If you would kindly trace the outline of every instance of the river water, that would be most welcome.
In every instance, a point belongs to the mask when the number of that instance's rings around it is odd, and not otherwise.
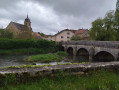
[[[29,56],[26,55],[21,55],[17,56],[0,56],[0,67],[4,67],[13,66],[25,65],[30,64],[30,63],[23,60],[25,58]]]
[[[0,56],[0,67],[4,67],[13,66],[28,65],[33,64],[30,62],[28,62],[24,60],[27,56],[28,58],[28,55],[18,55],[16,56]],[[68,56],[68,57],[65,61],[59,62],[43,63],[36,63],[36,65],[42,65],[47,64],[56,65],[58,63],[62,63],[73,62],[71,63],[76,62],[89,62],[88,58],[84,56],[85,57],[78,57]]]

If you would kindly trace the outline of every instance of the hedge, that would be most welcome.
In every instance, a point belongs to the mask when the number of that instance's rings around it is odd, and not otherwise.
[[[54,51],[59,50],[61,48],[61,44],[57,43],[53,41],[42,40],[42,39],[37,40],[29,39],[25,40],[17,39],[8,39],[2,38],[4,39],[0,39],[0,49],[6,49],[4,50],[9,49],[18,49],[27,48],[31,48],[46,49],[50,49]]]

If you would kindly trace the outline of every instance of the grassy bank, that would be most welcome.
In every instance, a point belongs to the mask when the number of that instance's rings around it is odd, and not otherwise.
[[[41,54],[33,56],[31,56],[25,59],[28,61],[33,61],[46,62],[51,62],[62,61],[68,54],[65,52],[59,51],[59,52],[47,54]]]
[[[6,84],[1,86],[0,90],[119,90],[119,74],[115,74],[114,72],[104,71],[96,71],[98,72],[94,72],[88,75],[80,75],[82,76],[77,75],[73,75],[65,76],[66,75],[62,72],[61,72],[55,76],[53,77],[54,76],[50,77],[52,76],[46,77],[41,77],[33,80],[33,81],[31,80],[27,82],[23,83],[18,83],[18,81],[16,85],[15,80],[16,79],[11,79],[15,82],[13,82],[9,84],[5,83]],[[11,78],[7,79],[10,81],[9,79]],[[5,82],[4,80],[3,82]]]

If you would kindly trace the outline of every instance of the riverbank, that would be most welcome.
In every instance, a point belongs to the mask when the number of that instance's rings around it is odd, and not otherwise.
[[[115,70],[117,69],[118,71],[119,63],[119,62],[102,62],[98,63],[78,63],[80,64],[76,63],[72,63],[74,64],[70,63],[63,64],[53,65],[30,65],[14,66],[0,68],[0,74],[3,75],[11,74],[15,74],[19,75],[20,73],[20,75],[25,73],[29,74],[29,76],[33,77],[38,75],[40,76],[44,75],[48,75],[55,74],[55,72],[60,71],[67,72],[71,74],[71,73],[75,73],[77,74],[81,72],[86,73],[93,71],[101,70],[105,69],[103,70],[113,69],[111,70]]]
[[[21,89],[29,90],[32,88],[34,88],[34,90],[39,90],[37,89],[44,90],[50,90],[48,89],[55,90],[73,90],[77,89],[84,90],[103,90],[107,89],[112,90],[118,90],[119,88],[119,66],[119,62],[102,62],[98,63],[93,63],[73,64],[69,63],[69,64],[58,65],[52,66],[53,65],[42,66],[37,66],[35,65],[27,66],[18,67],[20,66],[14,67],[0,68],[0,89],[3,90],[23,90]]]
[[[100,70],[98,71],[92,72],[87,74],[79,75],[72,75],[62,72],[63,71],[58,72],[54,75],[48,76],[44,76],[40,77],[32,78],[28,76],[26,77],[27,74],[24,74],[25,77],[22,77],[22,80],[19,81],[19,79],[15,79],[13,75],[11,73],[4,81],[2,77],[1,80],[3,80],[1,84],[3,84],[0,86],[0,90],[32,90],[30,89],[37,90],[119,90],[119,71],[116,71],[116,74],[114,71],[110,70]]]

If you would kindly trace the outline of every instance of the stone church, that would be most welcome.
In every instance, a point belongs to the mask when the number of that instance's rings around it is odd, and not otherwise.
[[[9,30],[14,33],[15,36],[17,36],[20,32],[24,31],[22,32],[27,32],[28,31],[32,32],[31,22],[27,14],[27,17],[24,22],[24,24],[25,25],[21,24],[14,22],[11,21],[7,27],[6,26],[6,30]]]

